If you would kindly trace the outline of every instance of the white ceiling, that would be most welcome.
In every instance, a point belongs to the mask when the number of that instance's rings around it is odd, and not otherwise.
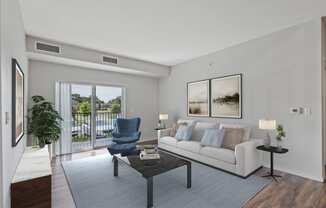
[[[159,0],[46,0],[21,0],[24,23],[27,34],[98,50],[113,53],[170,66],[244,42],[299,23],[315,18],[326,15],[326,0]]]

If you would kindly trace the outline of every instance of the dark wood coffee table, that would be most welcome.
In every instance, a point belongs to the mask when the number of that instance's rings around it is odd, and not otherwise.
[[[126,164],[140,173],[147,181],[147,208],[153,207],[153,177],[169,171],[177,168],[183,166],[187,166],[187,188],[191,188],[191,162],[163,151],[159,150],[160,158],[159,160],[141,160],[138,155],[134,155],[123,157],[119,155],[113,155],[114,167],[114,176],[118,176],[118,162],[122,162]]]

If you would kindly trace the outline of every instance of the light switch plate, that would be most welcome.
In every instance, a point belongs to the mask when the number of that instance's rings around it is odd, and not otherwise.
[[[9,114],[9,112],[5,112],[5,123],[6,125],[9,124],[10,119]]]
[[[304,113],[304,109],[301,107],[294,107],[290,108],[290,113],[295,114],[300,114]]]
[[[311,108],[304,108],[304,114],[307,115],[311,115]]]

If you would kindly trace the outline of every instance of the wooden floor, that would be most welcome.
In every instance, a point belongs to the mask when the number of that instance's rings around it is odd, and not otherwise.
[[[326,208],[326,184],[306,179],[293,175],[281,173],[277,172],[284,177],[277,182],[273,182],[266,187],[254,197],[245,204],[245,208],[286,208]],[[62,161],[73,160],[87,157],[91,157],[108,153],[106,149],[99,149],[86,152],[63,156],[58,157],[52,161],[53,175],[52,180],[52,208],[75,208],[74,202],[67,183],[61,164]],[[255,175],[264,175],[267,170],[266,169],[262,169],[255,173]]]

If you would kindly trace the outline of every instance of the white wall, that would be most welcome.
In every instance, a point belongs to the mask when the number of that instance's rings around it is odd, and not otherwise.
[[[0,207],[3,207],[3,165],[2,148],[2,120],[3,116],[2,107],[2,93],[0,89],[0,120],[1,118],[0,127]],[[3,0],[0,0],[0,86],[2,86],[2,47],[2,35],[3,37],[2,30],[3,32],[2,25],[2,20],[3,18],[1,14],[2,14],[2,8]]]
[[[1,126],[2,130],[1,135],[2,147],[1,145],[2,170],[2,175],[3,183],[1,187],[1,194],[3,201],[0,207],[4,207],[6,208],[10,207],[10,184],[15,171],[24,149],[26,142],[26,135],[14,149],[12,146],[12,131],[11,118],[8,124],[5,124],[5,112],[9,112],[10,118],[11,116],[12,107],[11,98],[11,72],[12,74],[11,65],[11,60],[13,57],[17,59],[25,74],[25,93],[27,98],[28,63],[27,65],[25,42],[25,34],[20,9],[19,0],[1,0],[1,13],[0,11],[1,19]]]
[[[138,116],[142,119],[141,124],[142,138],[152,138],[155,134],[154,129],[157,123],[158,115],[158,79],[151,78],[132,75],[128,75],[112,72],[96,71],[98,70],[81,68],[58,64],[36,61],[30,61],[29,66],[30,71],[29,78],[29,96],[37,95],[41,95],[53,102],[54,102],[55,84],[56,81],[78,82],[113,85],[121,85],[126,87],[126,115],[129,117]]]
[[[156,77],[165,77],[169,75],[170,69],[168,66],[166,66],[145,61],[135,59],[118,55],[81,47],[63,43],[35,37],[31,36],[27,36],[26,45],[29,57],[33,58],[34,60],[45,61],[54,63],[58,63],[80,67],[85,68],[90,68],[100,70],[110,71],[129,74],[143,75],[147,76]],[[60,52],[59,54],[44,52],[36,50],[36,43],[38,42],[52,44],[60,47]],[[115,57],[119,60],[117,64],[103,64],[102,59],[103,55],[107,56]]]
[[[245,123],[256,127],[259,119],[266,117],[276,119],[278,123],[283,124],[287,133],[287,139],[283,144],[290,149],[288,154],[275,156],[275,163],[276,169],[321,181],[322,177],[322,134],[321,79],[321,20],[315,20],[254,40],[172,67],[171,77],[159,79],[159,110],[170,114],[172,118],[186,117],[187,111],[187,99],[186,82],[239,73],[243,73],[243,119],[206,119],[230,123]],[[311,115],[294,115],[289,113],[290,107],[299,107],[311,108]],[[269,167],[269,155],[265,154],[264,164]],[[252,136],[257,137],[263,136],[257,130]]]

